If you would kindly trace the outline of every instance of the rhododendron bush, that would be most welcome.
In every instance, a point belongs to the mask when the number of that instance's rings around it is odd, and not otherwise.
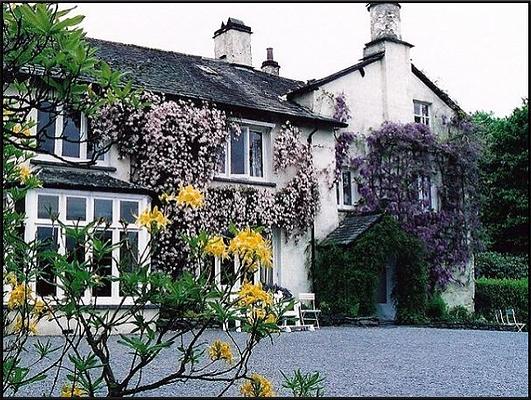
[[[219,156],[232,131],[239,135],[239,125],[235,122],[230,122],[226,113],[207,103],[196,104],[188,100],[166,100],[161,96],[145,93],[143,99],[147,105],[143,108],[135,108],[122,104],[116,104],[105,108],[91,123],[96,136],[104,142],[117,142],[121,156],[130,156],[134,181],[153,190],[167,206],[172,223],[169,229],[164,231],[160,238],[161,250],[153,261],[155,265],[166,268],[170,267],[176,274],[186,268],[189,249],[185,240],[178,232],[184,231],[188,235],[198,234],[201,229],[225,232],[232,223],[238,227],[259,225],[264,227],[266,235],[270,235],[273,227],[284,229],[287,238],[301,236],[312,224],[319,202],[319,197],[316,174],[313,165],[311,145],[302,138],[300,129],[288,122],[282,126],[275,138],[273,149],[273,165],[275,173],[289,172],[294,177],[277,190],[225,185],[214,187],[208,184],[213,180]],[[183,210],[172,200],[178,187],[191,184],[205,191],[204,206],[200,208]]]

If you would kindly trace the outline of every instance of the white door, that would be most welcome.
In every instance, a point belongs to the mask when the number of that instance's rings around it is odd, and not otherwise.
[[[396,262],[389,262],[385,267],[381,273],[376,293],[377,299],[376,309],[378,317],[383,320],[395,320],[396,314],[396,308],[392,296],[393,291],[396,280]]]

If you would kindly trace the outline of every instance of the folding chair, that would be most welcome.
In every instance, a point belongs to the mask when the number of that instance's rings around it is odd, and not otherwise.
[[[315,293],[299,293],[299,301],[301,304],[300,311],[301,321],[303,325],[306,325],[306,322],[312,322],[312,326],[315,323],[316,328],[320,329],[319,322],[319,315],[322,311],[316,308],[315,299]]]
[[[521,332],[522,330],[526,325],[525,323],[521,323],[516,321],[515,312],[513,308],[509,308],[505,310],[506,324],[507,325],[515,326],[516,327],[518,332]]]

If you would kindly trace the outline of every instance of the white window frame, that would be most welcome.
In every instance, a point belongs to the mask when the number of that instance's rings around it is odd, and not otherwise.
[[[231,137],[228,138],[225,144],[225,167],[224,171],[218,171],[216,167],[216,176],[229,179],[239,179],[263,182],[269,179],[271,167],[271,132],[276,125],[259,121],[249,120],[237,120],[241,130],[240,137],[243,136],[244,144],[244,174],[235,174],[231,173]],[[250,171],[250,141],[249,139],[250,131],[255,131],[262,134],[262,177],[251,176]]]
[[[355,172],[352,170],[347,168],[343,168],[336,184],[336,200],[337,206],[339,210],[353,210],[360,198],[357,188],[357,183],[355,179]],[[350,205],[344,204],[343,181],[343,172],[349,172],[351,179],[351,192],[352,204]]]
[[[415,100],[413,100],[413,122],[417,116],[420,120],[419,124],[420,123],[421,123],[429,127],[431,127],[431,122],[432,118],[431,113],[431,103],[423,101]],[[422,114],[422,106],[426,106],[428,111],[428,115],[427,116]],[[420,114],[415,113],[415,106],[418,104],[420,107]]]
[[[63,156],[63,142],[62,138],[64,125],[64,120],[63,107],[60,106],[54,122],[55,124],[55,132],[54,155],[69,161],[80,162],[86,162],[90,160],[88,156],[88,145],[87,140],[88,136],[88,120],[85,113],[81,112],[80,143],[80,157]],[[103,159],[96,160],[95,165],[100,166],[110,166],[110,160],[109,151],[103,153]],[[45,161],[59,161],[53,155],[37,152],[35,159]],[[31,119],[35,121],[35,124],[32,128],[32,135],[36,135],[38,128],[38,118],[39,110],[36,109],[32,110]]]
[[[78,225],[85,226],[93,220],[94,212],[94,199],[113,200],[113,220],[107,229],[112,232],[112,242],[117,244],[120,240],[120,234],[123,230],[123,226],[119,223],[120,215],[120,201],[138,201],[138,212],[140,213],[151,204],[147,195],[113,193],[55,189],[35,189],[28,191],[25,201],[26,218],[25,225],[25,241],[30,242],[36,238],[37,227],[53,227],[59,229],[58,238],[58,254],[66,255],[66,237],[57,224],[52,225],[52,220],[38,217],[38,195],[59,196],[58,204],[59,220],[70,226]],[[119,282],[111,282],[111,296],[92,296],[91,290],[87,289],[82,299],[83,304],[115,305],[120,304],[123,297],[119,295]],[[86,221],[66,221],[66,197],[82,197],[86,199]],[[149,240],[149,234],[147,230],[133,223],[127,225],[128,232],[138,232],[138,254],[143,254]],[[113,259],[111,269],[113,277],[118,275],[118,267],[117,262],[120,256],[120,248],[115,248],[112,252]],[[124,301],[125,306],[134,304],[134,298],[127,296]],[[61,299],[64,295],[61,289],[57,287],[56,296]],[[31,289],[36,293],[36,280],[30,282]],[[85,254],[86,260],[90,255],[91,249],[86,249]]]

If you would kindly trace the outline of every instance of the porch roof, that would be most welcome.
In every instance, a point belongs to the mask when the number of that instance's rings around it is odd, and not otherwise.
[[[330,245],[334,244],[339,245],[347,245],[353,242],[361,235],[381,219],[382,214],[361,215],[351,215],[346,216],[340,223],[338,227],[333,231],[322,241],[321,245]]]
[[[109,175],[109,172],[104,169],[84,168],[76,167],[63,164],[56,164],[40,162],[31,162],[39,168],[38,176],[41,181],[44,188],[49,188],[75,190],[82,190],[108,192],[117,193],[126,193],[141,194],[153,196],[153,192],[147,188],[136,184],[121,180]]]

